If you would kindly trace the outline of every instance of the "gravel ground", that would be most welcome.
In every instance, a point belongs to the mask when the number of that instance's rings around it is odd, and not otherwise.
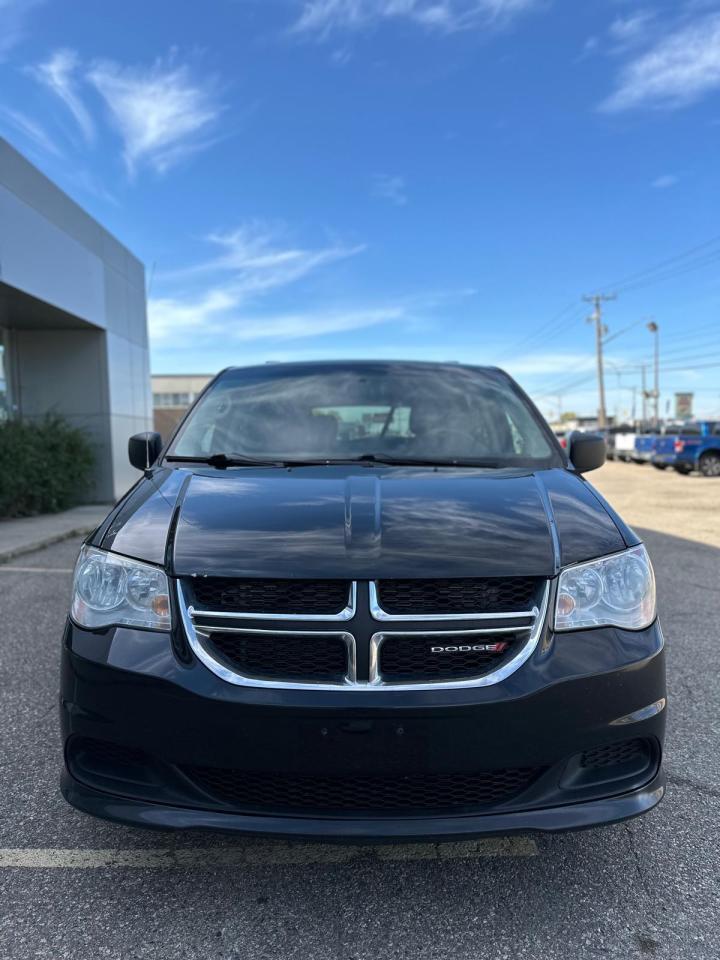
[[[592,479],[646,539],[656,565],[663,623],[668,643],[671,706],[667,762],[670,784],[666,800],[646,818],[599,830],[501,843],[370,849],[262,842],[216,836],[158,834],[117,826],[81,815],[62,802],[57,786],[60,757],[56,713],[58,647],[77,544],[70,541],[22,558],[22,569],[0,568],[0,609],[3,626],[0,657],[4,722],[0,728],[0,765],[4,773],[0,831],[0,958],[267,958],[409,960],[456,958],[578,958],[717,958],[720,954],[720,757],[720,686],[717,681],[718,633],[714,602],[720,580],[720,537],[712,533],[720,501],[720,482],[662,475],[648,468],[610,464]],[[69,848],[80,858],[77,869],[27,865]],[[147,864],[143,867],[122,865],[133,852]],[[151,864],[151,851],[172,864],[169,868]],[[116,866],[83,867],[83,858]],[[11,849],[23,866],[1,866],[12,862]]]
[[[631,525],[681,537],[720,548],[720,481],[716,478],[705,478],[698,474],[683,476],[670,469],[661,471],[648,464],[637,464],[614,461],[608,463],[601,469],[589,475],[590,481]]]

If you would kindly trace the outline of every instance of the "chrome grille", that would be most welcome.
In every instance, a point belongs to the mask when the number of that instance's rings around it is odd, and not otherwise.
[[[388,614],[378,606],[376,583],[343,582],[348,604],[339,613],[251,612],[243,610],[196,608],[196,578],[177,581],[178,602],[188,642],[199,660],[220,678],[237,685],[347,690],[402,689],[427,689],[494,685],[512,674],[531,656],[540,639],[548,607],[550,583],[534,581],[534,592],[525,608],[482,613]],[[382,630],[377,620],[399,621],[403,623],[384,623]],[[363,610],[357,607],[361,595]],[[358,659],[363,667],[358,675]],[[454,621],[452,625],[435,621]]]

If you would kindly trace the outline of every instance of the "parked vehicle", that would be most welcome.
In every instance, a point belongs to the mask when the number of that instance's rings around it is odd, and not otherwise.
[[[632,457],[633,462],[640,464],[643,463],[651,462],[658,436],[661,429],[649,427],[636,434],[634,450],[634,454]]]
[[[672,466],[679,473],[688,474],[696,470],[709,477],[720,477],[720,421],[701,421],[683,425],[679,433],[671,434],[658,438],[652,460],[653,465],[661,470]]]
[[[631,462],[634,458],[637,433],[634,427],[629,426],[625,429],[622,429],[615,434],[614,451],[614,458],[626,462]]]
[[[665,781],[661,765],[666,698],[662,632],[657,619],[653,570],[642,542],[583,476],[605,462],[604,442],[594,435],[571,434],[567,455],[525,393],[501,370],[460,365],[389,362],[284,363],[225,370],[202,393],[164,450],[157,433],[130,438],[130,460],[144,474],[81,548],[62,648],[63,795],[80,810],[113,820],[148,827],[221,829],[291,836],[422,839],[533,830],[553,831],[613,822],[645,813],[662,800]]]
[[[606,444],[606,460],[615,460],[615,432],[611,429],[603,432]]]

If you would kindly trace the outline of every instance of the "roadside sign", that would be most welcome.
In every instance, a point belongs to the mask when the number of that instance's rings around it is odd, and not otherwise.
[[[693,415],[693,405],[694,393],[684,392],[682,393],[675,393],[675,417],[678,419],[690,419]]]

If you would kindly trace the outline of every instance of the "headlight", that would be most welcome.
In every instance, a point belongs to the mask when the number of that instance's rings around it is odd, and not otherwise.
[[[83,547],[75,567],[71,615],[78,625],[93,629],[113,625],[124,625],[162,630],[170,630],[171,624],[168,581],[164,572],[156,567],[91,547]]]
[[[566,631],[599,626],[614,626],[635,630],[643,629],[652,623],[656,615],[656,595],[653,569],[645,548],[641,545],[614,555],[568,568],[562,571],[559,581],[555,617],[555,631]]]

